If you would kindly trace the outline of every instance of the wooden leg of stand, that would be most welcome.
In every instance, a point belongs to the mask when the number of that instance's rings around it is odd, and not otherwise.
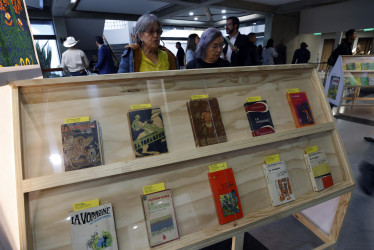
[[[244,241],[244,233],[240,233],[232,237],[232,250],[241,250],[243,249]]]

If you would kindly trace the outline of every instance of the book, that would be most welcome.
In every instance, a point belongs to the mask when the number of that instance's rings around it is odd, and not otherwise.
[[[275,132],[274,127],[272,120],[267,103],[264,99],[260,101],[250,102],[245,103],[244,105],[247,116],[252,132],[253,137],[269,134]]]
[[[219,224],[225,224],[243,217],[243,213],[241,205],[238,191],[233,172],[231,168],[226,169],[210,173],[208,173],[208,176],[215,205],[216,210]]]
[[[354,63],[350,63],[346,64],[347,71],[348,70],[355,70],[356,68],[356,64]]]
[[[297,92],[295,93],[287,93],[287,99],[293,116],[294,122],[297,128],[302,127],[313,125],[315,124],[315,121],[313,115],[307,96],[305,92]]]
[[[112,205],[109,203],[106,204],[81,210],[70,213],[70,227],[72,243],[72,250],[91,249],[103,249],[114,250],[118,249],[116,234]]]
[[[334,99],[335,101],[337,93],[340,80],[340,77],[336,76],[331,76],[330,83],[328,91],[328,96],[330,99]]]
[[[363,76],[365,77],[361,77],[360,82],[361,80],[361,85],[369,85],[369,77],[367,76]]]
[[[361,69],[364,70],[369,70],[370,64],[371,63],[361,63]]]
[[[281,161],[273,163],[263,165],[263,169],[272,205],[276,206],[295,200],[295,195],[294,195],[285,161]]]
[[[314,190],[316,191],[320,191],[332,186],[333,186],[333,181],[330,169],[324,152],[318,151],[316,152],[311,153],[307,154],[304,154],[304,156],[308,171],[312,184]]]
[[[369,85],[374,85],[374,76],[369,76],[368,79],[369,77],[368,81],[369,79]]]
[[[89,121],[85,122],[82,122],[66,124],[61,125],[62,141],[64,159],[65,171],[69,171],[102,165],[104,164],[102,145],[101,133],[100,124],[96,121]]]
[[[171,191],[172,190],[168,189],[163,191],[153,193],[145,195],[142,195],[142,199],[143,209],[146,221],[146,225],[148,236],[150,246],[152,247],[160,245],[179,238],[179,235],[174,206]]]
[[[356,81],[354,77],[352,76],[346,76],[348,77],[344,77],[344,85],[356,85]]]
[[[147,109],[133,110],[128,112],[128,118],[133,149],[135,154],[136,158],[147,156],[156,155],[169,152],[168,151],[167,145],[162,116],[160,108],[151,108]]]
[[[219,106],[217,98],[206,98],[204,99],[191,100],[187,102],[187,106],[193,133],[196,146],[200,147],[220,143],[227,142],[227,138],[221,115]]]

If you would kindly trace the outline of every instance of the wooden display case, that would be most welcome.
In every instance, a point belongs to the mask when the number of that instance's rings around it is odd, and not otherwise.
[[[342,106],[351,106],[349,107],[358,106],[373,105],[374,97],[360,96],[361,90],[370,91],[374,91],[374,56],[370,55],[361,55],[359,56],[340,56],[334,66],[331,70],[327,79],[325,87],[325,91],[330,102],[339,107]]]
[[[142,186],[163,182],[172,192],[181,239],[159,246],[154,249],[197,249],[234,236],[238,239],[243,232],[293,214],[316,233],[325,243],[322,248],[335,244],[354,183],[351,171],[326,98],[315,68],[307,65],[288,65],[153,72],[21,81],[12,82],[16,168],[21,249],[69,249],[71,245],[70,228],[68,216],[74,203],[99,198],[101,204],[112,203],[114,211],[119,249],[149,249],[141,202]],[[105,165],[68,172],[64,171],[60,128],[65,118],[87,116],[100,122],[102,131]],[[161,107],[169,153],[136,159],[132,149],[127,114],[132,104],[151,103],[153,107]],[[228,142],[219,144],[196,148],[185,102],[192,96],[205,94],[218,99]],[[224,161],[233,169],[245,217],[224,225],[219,226],[208,178],[208,166]],[[272,208],[262,168],[264,157],[276,153],[286,162],[296,197],[296,201]],[[327,155],[335,186],[319,192],[313,191],[304,160],[304,148],[315,145]],[[260,96],[268,102],[276,133],[253,138],[243,105],[250,96]],[[329,235],[322,232],[305,217],[297,212],[342,195],[335,221]],[[286,89],[296,88],[306,91],[317,125],[296,129],[286,96]]]

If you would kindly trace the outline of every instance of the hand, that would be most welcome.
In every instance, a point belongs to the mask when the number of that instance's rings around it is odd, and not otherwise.
[[[125,46],[126,50],[128,48],[134,49],[132,50],[136,50],[141,47],[139,45],[138,43],[134,43],[132,44],[127,45]]]
[[[239,52],[239,50],[237,46],[234,46],[230,49],[234,52]]]

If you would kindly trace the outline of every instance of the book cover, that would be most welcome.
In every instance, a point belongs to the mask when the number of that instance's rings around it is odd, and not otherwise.
[[[132,141],[132,146],[135,153],[136,158],[147,156],[156,155],[169,152],[168,151],[166,139],[164,128],[163,121],[160,108],[150,108],[148,109],[144,109],[129,111],[128,114],[128,119],[130,128],[130,132]]]
[[[344,77],[344,85],[356,85],[356,81],[354,77],[352,76],[346,76],[348,77]]]
[[[101,138],[101,132],[99,124],[97,121],[87,121],[89,122],[84,122],[65,124],[61,125],[62,141],[64,159],[65,171],[68,171],[80,169],[97,166],[104,164],[103,157]]]
[[[298,92],[296,93],[287,93],[287,97],[288,101],[294,120],[294,122],[297,128],[302,127],[313,125],[315,124],[315,122],[310,105],[305,92]]]
[[[364,70],[369,70],[370,64],[371,63],[361,63],[361,69]]]
[[[316,191],[320,191],[332,186],[333,186],[333,181],[330,169],[324,152],[319,151],[308,154],[304,154],[304,156],[308,170],[309,175],[312,183],[313,189]]]
[[[338,92],[338,88],[340,80],[340,77],[336,76],[331,76],[330,84],[329,87],[328,92],[328,96],[330,99],[334,99],[335,101],[337,93]]]
[[[70,213],[70,225],[72,244],[72,250],[92,249],[99,250],[103,249],[112,250],[116,250],[118,249],[114,219],[113,209],[110,203],[77,211]]]
[[[217,213],[219,224],[225,224],[243,217],[243,213],[241,205],[238,191],[233,172],[231,168],[226,169],[214,172],[208,174],[210,184]]]
[[[361,85],[369,85],[369,77],[367,76],[363,76],[365,77],[361,77]]]
[[[374,63],[369,63],[369,68],[367,69],[371,70],[374,70]]]
[[[369,79],[369,85],[374,85],[374,76],[369,76],[368,79],[369,77],[368,81]]]
[[[295,200],[295,196],[294,196],[286,164],[283,160],[275,163],[267,164],[263,164],[263,169],[265,176],[270,197],[273,206],[277,206],[291,201]]]
[[[142,199],[143,209],[146,221],[146,226],[148,235],[149,243],[151,247],[157,246],[179,238],[179,234],[171,191],[170,188],[166,190],[162,191],[145,195],[142,195]]]
[[[267,103],[264,99],[260,101],[252,102],[248,102],[244,104],[245,109],[247,116],[252,132],[253,137],[269,134],[275,132],[274,127],[272,120]]]
[[[350,63],[346,64],[347,71],[348,70],[355,70],[356,68],[356,64],[354,63]]]
[[[221,115],[217,98],[211,98],[205,99],[191,100],[187,102],[187,106],[190,118],[192,128],[194,136],[196,146],[198,147],[210,145],[225,142],[227,142],[227,138]]]

